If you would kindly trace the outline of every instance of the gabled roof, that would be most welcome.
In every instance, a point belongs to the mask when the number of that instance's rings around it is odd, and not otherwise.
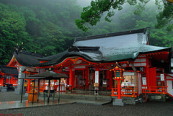
[[[125,60],[130,60],[134,59],[140,54],[144,54],[150,52],[156,52],[162,50],[167,50],[171,48],[165,47],[160,47],[148,45],[149,41],[148,40],[148,33],[145,27],[145,29],[144,29],[134,30],[130,31],[114,33],[101,35],[94,36],[83,38],[78,38],[73,45],[75,47],[80,48],[81,46],[90,48],[91,47],[99,47],[100,55],[98,54],[93,54],[93,51],[78,51],[80,52],[87,55],[94,61],[109,62]]]
[[[15,53],[14,51],[14,56],[19,63],[24,66],[36,66],[40,64],[40,63],[38,59],[42,57],[42,56],[34,54],[35,53],[31,53],[23,51],[16,51]]]
[[[148,33],[147,30],[148,32],[148,28],[142,28],[144,29],[140,29],[127,31],[120,32],[112,33],[105,34],[92,36],[80,37],[76,38],[75,42],[76,41],[80,41],[87,40],[98,39],[103,38],[114,37],[112,36],[116,37],[115,36],[127,35],[139,33],[145,33],[143,34]]]
[[[148,45],[148,34],[146,30],[147,29],[140,29],[138,30],[133,30],[125,32],[114,33],[101,35],[94,36],[81,38],[76,39],[76,40],[71,47],[67,50],[58,54],[46,57],[36,56],[31,54],[27,54],[23,52],[19,52],[15,53],[15,56],[18,62],[22,65],[30,67],[34,67],[38,66],[40,67],[45,66],[49,66],[53,65],[58,64],[68,57],[81,57],[89,61],[94,62],[104,63],[107,62],[113,62],[129,60],[134,60],[140,54],[146,54],[151,52],[166,51],[170,51],[170,48],[166,47],[160,47]],[[43,63],[39,62],[42,61],[47,61]]]

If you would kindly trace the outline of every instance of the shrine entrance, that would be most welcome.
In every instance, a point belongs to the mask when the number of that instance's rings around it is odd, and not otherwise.
[[[84,77],[84,71],[82,70],[76,70],[75,73],[75,79],[74,83],[75,85],[75,89],[82,90],[86,89],[86,79]]]
[[[99,90],[103,91],[107,90],[108,83],[108,79],[106,79],[106,71],[104,70],[99,72],[100,73],[99,76]]]

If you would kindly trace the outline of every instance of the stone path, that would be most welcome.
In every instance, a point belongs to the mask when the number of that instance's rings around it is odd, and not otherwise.
[[[173,101],[169,101],[165,102],[149,102],[141,104],[141,103],[134,105],[126,105],[122,107],[120,106],[112,106],[112,104],[102,105],[84,104],[86,103],[78,104],[80,103],[69,104],[65,104],[48,106],[40,107],[24,108],[18,109],[4,110],[0,110],[0,116],[173,116]],[[16,97],[10,96],[8,99],[14,100],[14,98],[18,99],[17,96],[15,94]],[[2,100],[2,95],[5,95],[5,93],[1,94],[0,92],[0,100]],[[7,98],[3,99],[6,100],[7,100]],[[7,95],[8,97],[8,92]]]

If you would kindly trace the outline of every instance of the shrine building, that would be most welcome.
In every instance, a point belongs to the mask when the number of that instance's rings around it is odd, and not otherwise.
[[[65,51],[52,56],[44,57],[33,53],[29,53],[24,51],[15,51],[11,60],[8,65],[10,67],[17,67],[20,75],[25,74],[25,76],[29,76],[35,74],[43,72],[46,70],[51,70],[57,73],[62,73],[66,74],[70,77],[66,79],[61,79],[61,84],[62,88],[61,91],[71,91],[77,93],[86,93],[94,95],[104,95],[111,96],[113,100],[113,105],[124,105],[123,99],[131,98],[134,102],[139,101],[146,101],[149,99],[159,99],[166,100],[167,97],[173,97],[173,77],[171,74],[171,48],[167,47],[161,47],[150,45],[149,38],[149,33],[146,28],[142,29],[128,31],[124,32],[112,33],[87,37],[77,38],[75,40],[71,47]],[[40,91],[43,91],[47,85],[47,81],[41,81],[40,84],[41,88]],[[27,80],[27,85],[26,87],[27,91],[30,91],[32,85],[31,84],[32,80]],[[57,80],[52,80],[51,85],[56,91],[58,86],[56,83]]]

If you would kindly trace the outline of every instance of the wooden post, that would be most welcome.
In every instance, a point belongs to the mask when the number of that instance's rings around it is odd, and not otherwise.
[[[108,84],[107,87],[108,91],[109,89],[110,91],[113,86],[113,81],[111,73],[113,73],[111,71],[107,70],[106,72],[106,76],[108,80],[109,80],[107,84]]]
[[[31,79],[27,79],[28,83],[27,84],[27,93],[31,92],[30,91],[31,86],[30,88],[31,83]]]
[[[48,81],[48,96],[47,103],[49,103],[50,93],[50,78]]]
[[[74,87],[74,71],[73,67],[68,67],[70,68],[69,71],[69,85],[72,87],[69,89],[73,89]]]
[[[117,90],[118,94],[117,99],[121,99],[121,79],[117,79]]]
[[[89,81],[89,72],[88,67],[87,67],[84,72],[85,72],[84,75],[85,73],[84,77],[85,75],[85,89],[88,89]]]
[[[60,93],[61,89],[60,88],[61,87],[60,84],[61,77],[59,80],[59,86],[58,90],[59,88],[58,96],[58,104],[60,101]]]

